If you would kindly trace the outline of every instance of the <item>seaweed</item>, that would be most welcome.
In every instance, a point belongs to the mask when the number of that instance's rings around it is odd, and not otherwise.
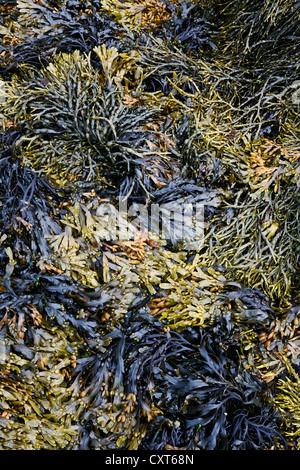
[[[94,357],[81,361],[75,370],[83,380],[88,377],[82,396],[93,402],[92,408],[85,416],[85,421],[81,431],[84,448],[107,449],[119,446],[131,449],[141,448],[160,449],[160,445],[188,449],[254,448],[276,445],[276,440],[283,442],[279,430],[279,417],[267,403],[269,393],[265,385],[250,374],[237,369],[238,365],[230,360],[225,352],[209,339],[211,335],[198,333],[199,344],[194,336],[192,343],[184,334],[173,333],[166,329],[144,311],[142,306],[137,305],[132,310],[122,328],[107,337],[111,341],[104,352],[101,344],[100,351]],[[160,432],[165,436],[161,444],[155,446],[155,435]],[[113,443],[109,437],[111,429],[117,441]],[[112,347],[116,354],[108,353]],[[88,438],[87,428],[92,437]]]
[[[217,3],[219,7],[220,17],[220,22],[222,21],[220,40],[226,38],[225,53],[229,50],[231,55],[241,62],[258,62],[262,59],[266,64],[270,56],[280,63],[280,58],[296,49],[299,33],[299,7],[298,3],[293,1],[285,2],[278,0],[272,3],[268,1],[258,2],[247,1],[242,3],[238,1]]]
[[[126,88],[120,84],[135,66],[133,53],[127,57],[119,54],[116,47],[108,50],[104,47],[94,49],[102,61],[103,71],[102,75],[90,64],[90,56],[81,56],[78,51],[71,54],[58,55],[54,63],[40,71],[27,67],[22,70],[22,79],[17,75],[6,89],[7,97],[4,108],[4,122],[13,121],[22,131],[22,136],[14,143],[14,153],[21,158],[25,165],[29,164],[55,184],[63,187],[80,181],[81,186],[91,187],[90,182],[98,182],[101,186],[106,184],[115,186],[121,175],[124,174],[124,181],[120,183],[121,187],[141,186],[146,192],[150,190],[151,180],[143,178],[142,170],[145,168],[151,174],[151,165],[161,165],[160,177],[171,171],[167,161],[168,152],[160,148],[156,132],[152,131],[152,123],[159,121],[160,110],[143,105],[134,108],[125,104]],[[33,91],[28,94],[29,82]],[[138,66],[135,71],[138,82]],[[19,99],[15,99],[17,92]]]
[[[142,450],[272,450],[299,449],[299,367],[300,363],[299,300],[299,1],[197,0],[24,0],[0,2],[0,401],[0,449],[57,450],[119,449]]]
[[[299,450],[299,445],[297,442],[297,437],[299,434],[299,391],[300,381],[299,376],[289,362],[286,360],[288,375],[285,379],[280,379],[277,385],[279,391],[275,398],[275,407],[277,407],[283,415],[285,428],[284,433],[297,447]]]
[[[1,73],[5,76],[9,76],[19,68],[24,63],[38,67],[50,65],[55,55],[61,52],[72,53],[77,50],[87,54],[97,46],[105,41],[108,48],[114,45],[116,34],[119,38],[118,47],[128,52],[133,45],[132,38],[127,37],[122,38],[122,27],[109,19],[102,11],[101,2],[97,1],[82,2],[78,1],[46,2],[37,2],[29,0],[16,2],[13,9],[14,15],[8,18],[1,31],[3,38],[3,48]]]
[[[253,287],[260,286],[278,303],[285,304],[290,302],[292,296],[298,291],[298,275],[299,253],[295,240],[299,239],[299,226],[297,221],[299,214],[299,194],[297,186],[292,185],[274,194],[271,190],[262,191],[257,199],[252,195],[244,199],[241,191],[233,201],[227,200],[224,204],[221,218],[216,216],[212,224],[214,228],[208,235],[205,243],[204,260],[205,265],[208,256],[210,260],[236,272],[236,278]],[[228,249],[228,243],[232,243],[232,250]],[[286,206],[290,207],[290,212],[286,213]]]

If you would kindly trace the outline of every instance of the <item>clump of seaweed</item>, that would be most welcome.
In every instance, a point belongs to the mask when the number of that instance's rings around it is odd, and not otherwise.
[[[40,261],[39,267],[47,266],[49,270],[57,271],[89,288],[98,288],[110,298],[106,304],[105,311],[111,321],[119,321],[137,297],[155,296],[149,303],[150,313],[172,328],[179,329],[190,326],[205,326],[216,322],[219,318],[229,316],[233,322],[259,322],[268,323],[272,317],[272,309],[269,305],[269,298],[258,291],[246,289],[240,283],[234,282],[226,273],[210,267],[204,267],[200,256],[196,253],[189,258],[186,251],[169,251],[163,240],[151,233],[147,235],[116,214],[107,213],[107,205],[96,198],[92,198],[88,204],[78,203],[68,207],[68,211],[61,223],[63,226],[57,235],[45,235],[52,251],[51,255]],[[132,240],[118,240],[115,224],[118,220],[121,225],[118,230],[132,232]],[[201,197],[214,204],[214,191],[208,194],[202,193]]]
[[[283,443],[279,430],[279,418],[269,406],[270,395],[265,385],[249,373],[239,369],[235,361],[229,359],[229,355],[205,334],[193,329],[192,339],[187,330],[181,334],[168,330],[146,312],[142,304],[137,304],[131,310],[124,324],[105,338],[109,343],[106,347],[94,341],[89,342],[90,347],[96,351],[94,356],[79,361],[76,371],[85,387],[80,394],[92,404],[81,427],[82,448],[113,448],[117,445],[131,449],[142,448],[158,449],[167,446],[189,449],[254,448],[276,445],[276,438]],[[164,437],[158,445],[157,438],[160,432]],[[93,430],[91,439],[87,431],[91,426]],[[116,352],[111,354],[111,348]]]
[[[217,216],[211,225],[212,229],[207,235],[206,248],[204,256],[205,260],[209,259],[215,263],[231,270],[236,270],[237,277],[248,285],[254,286],[261,286],[275,301],[283,303],[288,302],[297,290],[298,280],[299,248],[295,241],[299,239],[299,189],[295,183],[285,184],[280,183],[280,177],[275,177],[275,169],[270,169],[270,173],[264,180],[265,188],[261,183],[258,190],[247,195],[241,190],[233,199],[229,198],[224,204],[221,217]],[[256,167],[258,174],[261,168]],[[289,213],[285,211],[289,206]]]
[[[297,449],[299,449],[299,445],[298,438],[300,431],[299,402],[300,404],[300,378],[290,363],[286,359],[286,365],[289,376],[279,380],[277,385],[278,387],[278,392],[274,400],[274,406],[279,409],[283,417],[285,430],[284,435],[293,442],[297,442]]]
[[[50,450],[67,447],[78,433],[76,419],[72,413],[70,406],[71,395],[66,387],[72,370],[76,362],[75,338],[74,333],[58,327],[53,327],[43,320],[41,325],[41,315],[33,305],[31,309],[39,315],[39,321],[27,328],[26,339],[21,334],[16,342],[9,338],[14,328],[13,319],[6,313],[1,320],[1,346],[0,379],[1,412],[0,419],[0,441],[1,449],[8,449],[12,450],[22,448],[28,450],[48,449]]]
[[[93,0],[87,2],[79,1],[65,1],[53,2],[48,1],[38,2],[31,0],[25,1],[12,2],[12,7],[5,7],[12,13],[8,15],[0,33],[3,38],[1,61],[1,73],[7,76],[16,71],[24,63],[38,67],[42,65],[46,66],[51,63],[56,54],[61,52],[72,53],[77,49],[84,53],[88,53],[104,41],[108,49],[115,45],[115,38],[118,37],[118,48],[128,52],[133,46],[133,38],[124,34],[125,30],[121,25],[109,19],[107,14],[102,11],[101,1]]]
[[[142,29],[148,31],[152,31],[154,30],[171,17],[171,12],[167,5],[173,2],[165,2],[158,0],[143,0],[131,1],[109,0],[102,0],[102,6],[103,10],[112,15],[119,24],[129,27],[129,29],[138,30]],[[174,4],[178,3],[174,0]]]
[[[14,151],[22,160],[25,165],[29,164],[41,174],[46,175],[52,183],[61,186],[73,185],[78,181],[89,186],[90,182],[115,186],[117,180],[121,188],[133,188],[136,184],[148,192],[151,180],[143,177],[142,169],[151,173],[151,165],[155,166],[153,177],[158,178],[171,173],[167,160],[168,152],[161,150],[156,133],[151,130],[151,124],[159,120],[159,110],[142,105],[134,108],[123,103],[122,96],[116,84],[126,80],[126,74],[131,72],[130,67],[126,69],[126,60],[122,57],[119,70],[115,64],[119,57],[117,49],[107,50],[103,47],[96,50],[102,61],[104,71],[102,75],[90,65],[90,56],[81,56],[78,51],[70,55],[64,54],[57,57],[54,63],[40,71],[25,67],[21,78],[15,77],[8,89],[4,112],[5,120],[11,120],[22,129],[22,137],[15,142]],[[133,56],[129,56],[127,62],[131,65]],[[123,98],[126,99],[126,89],[123,88]],[[120,182],[121,174],[125,178]],[[31,90],[28,94],[28,86]]]
[[[149,449],[154,450],[274,449],[299,448],[299,217],[299,2],[265,1],[123,0],[21,0],[0,4],[0,72],[1,76],[0,225],[0,445],[2,449]],[[198,204],[203,207],[203,226],[195,228]],[[190,223],[180,226],[183,208]]]
[[[286,53],[292,54],[296,49],[295,39],[299,36],[299,5],[293,0],[288,1],[278,0],[271,2],[267,0],[261,2],[257,1],[249,1],[241,2],[237,0],[219,3],[221,2],[215,2],[218,6],[220,10],[220,19],[222,22],[220,40],[225,42],[224,53],[228,53],[238,61],[243,62],[257,63],[261,61],[267,62],[271,58],[275,61],[279,62],[283,55],[286,61],[288,59]]]

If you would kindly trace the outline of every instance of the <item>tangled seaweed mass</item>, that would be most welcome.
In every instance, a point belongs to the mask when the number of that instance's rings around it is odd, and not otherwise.
[[[300,3],[295,0],[134,0],[0,0],[0,87],[1,91],[0,210],[0,449],[71,449],[190,450],[300,449],[300,275],[299,268],[300,148]],[[141,228],[134,212],[119,219],[124,228],[135,226],[131,237],[119,238],[114,231],[114,215],[121,200],[132,208],[190,207],[195,219],[194,205],[203,204],[205,228],[199,243],[190,247],[184,237]],[[159,228],[165,213],[152,213],[151,227]]]

